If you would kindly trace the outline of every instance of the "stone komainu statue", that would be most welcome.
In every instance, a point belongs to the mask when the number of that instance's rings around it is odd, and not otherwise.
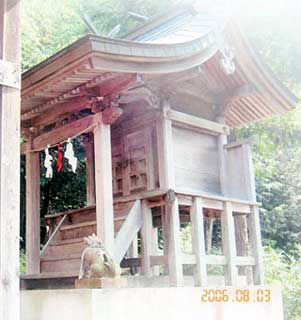
[[[115,278],[120,276],[121,270],[119,266],[114,261],[112,257],[103,246],[99,238],[94,234],[84,239],[85,243],[89,246],[83,251],[81,259],[81,264],[79,276],[79,279],[83,279],[100,278],[106,277]]]

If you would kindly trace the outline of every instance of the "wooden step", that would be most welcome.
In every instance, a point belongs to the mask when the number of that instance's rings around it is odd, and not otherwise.
[[[73,224],[65,225],[62,226],[59,232],[59,239],[62,240],[72,239],[79,238],[83,238],[88,236],[94,233],[96,234],[96,221],[92,221],[90,222],[85,222]]]
[[[54,257],[52,256],[45,256],[41,258],[41,272],[43,273],[64,272],[79,272],[80,268],[81,259],[81,255],[79,254],[71,254],[67,255]]]
[[[54,257],[63,256],[66,254],[81,254],[86,247],[87,245],[84,243],[83,238],[75,238],[73,239],[59,240],[49,245],[45,252],[45,255]]]

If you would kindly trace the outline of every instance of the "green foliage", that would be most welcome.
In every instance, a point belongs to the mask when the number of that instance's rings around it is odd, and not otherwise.
[[[286,320],[300,320],[301,318],[301,259],[296,259],[282,251],[276,251],[270,247],[266,247],[265,250],[264,263],[265,261],[265,280],[267,284],[271,284],[275,283],[281,286],[283,295],[284,301],[285,316]]]
[[[20,253],[20,274],[25,274],[26,270],[26,260],[24,250],[21,250]]]

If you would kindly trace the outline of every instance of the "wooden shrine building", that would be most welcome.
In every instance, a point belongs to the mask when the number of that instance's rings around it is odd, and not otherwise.
[[[284,114],[295,105],[296,99],[275,77],[261,59],[241,32],[237,24],[216,13],[205,12],[192,8],[177,10],[151,21],[120,39],[88,35],[23,74],[21,115],[22,133],[25,140],[21,147],[26,159],[26,246],[27,272],[22,281],[24,288],[48,286],[71,286],[79,271],[81,254],[84,248],[83,237],[96,233],[126,273],[130,267],[135,277],[128,273],[129,285],[170,286],[221,284],[234,285],[241,283],[263,284],[263,266],[258,206],[249,144],[228,140],[231,129],[276,115]],[[40,151],[80,135],[84,137],[86,152],[87,207],[46,215],[45,220],[49,228],[49,240],[40,252]],[[208,249],[208,234],[204,230],[204,224],[210,217],[218,221],[222,234],[220,251],[214,253]],[[181,226],[191,224],[192,251],[188,253],[181,249]],[[211,266],[223,269],[219,276],[212,276],[208,271]],[[163,239],[159,251],[158,238],[159,232]]]

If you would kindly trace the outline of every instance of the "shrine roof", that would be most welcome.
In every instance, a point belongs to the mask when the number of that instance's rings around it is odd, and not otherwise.
[[[189,90],[200,96],[207,95],[210,104],[218,104],[226,100],[225,119],[230,126],[237,126],[287,112],[296,105],[297,99],[275,76],[243,34],[235,21],[227,19],[226,13],[197,10],[191,7],[172,11],[167,15],[156,18],[126,35],[124,39],[118,39],[91,35],[87,35],[23,74],[22,81],[22,121],[28,121],[40,115],[48,109],[82,95],[82,91],[97,86],[104,86],[103,95],[113,94],[112,80],[119,78],[126,78],[132,75],[144,75],[146,80],[163,79],[165,77],[176,78],[185,74],[183,85],[190,86]],[[186,82],[192,74],[198,79],[193,84]]]

